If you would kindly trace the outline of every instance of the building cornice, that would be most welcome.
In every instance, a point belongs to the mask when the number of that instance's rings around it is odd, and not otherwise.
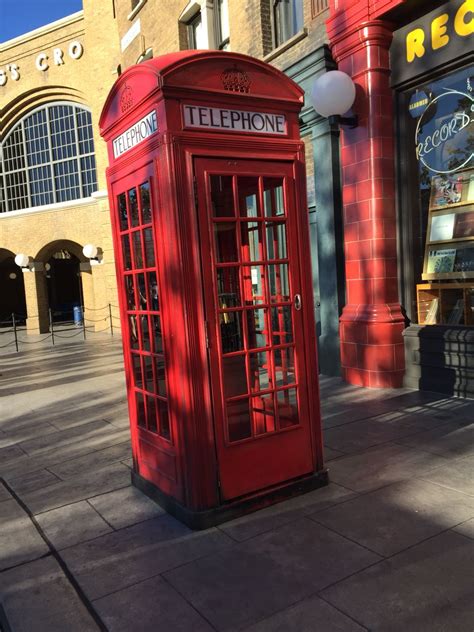
[[[0,53],[6,52],[10,49],[18,46],[22,44],[31,42],[32,39],[45,36],[57,30],[78,22],[84,19],[84,12],[82,10],[75,13],[50,23],[38,28],[6,41],[7,42],[0,43]]]

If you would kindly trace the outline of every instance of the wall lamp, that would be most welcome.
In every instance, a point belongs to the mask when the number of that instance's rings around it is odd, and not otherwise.
[[[23,272],[34,271],[34,262],[32,258],[27,255],[22,253],[19,253],[15,256],[14,260],[17,266],[21,268]]]
[[[310,100],[315,110],[322,116],[328,118],[331,124],[337,124],[354,128],[358,126],[358,121],[357,116],[346,117],[342,115],[348,112],[354,103],[356,92],[355,84],[349,75],[341,71],[336,70],[327,72],[318,78],[314,83],[310,95]]]
[[[102,249],[98,247],[93,244],[89,243],[84,246],[82,251],[85,257],[90,258],[90,265],[96,265],[101,263],[103,256]]]

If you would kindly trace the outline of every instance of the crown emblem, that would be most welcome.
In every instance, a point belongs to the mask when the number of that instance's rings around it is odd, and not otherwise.
[[[125,112],[131,108],[133,104],[133,92],[131,88],[126,84],[125,85],[120,98],[120,103],[121,113]]]
[[[225,90],[236,92],[245,93],[249,92],[251,82],[249,77],[247,73],[243,71],[237,69],[237,67],[224,70],[222,74],[222,82]]]

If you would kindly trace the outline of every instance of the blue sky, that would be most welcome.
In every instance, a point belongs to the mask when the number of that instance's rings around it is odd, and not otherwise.
[[[1,43],[78,11],[82,9],[82,0],[0,0],[0,43]]]

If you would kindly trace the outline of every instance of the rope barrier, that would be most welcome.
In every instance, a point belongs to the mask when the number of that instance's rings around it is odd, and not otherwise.
[[[20,339],[17,340],[23,344],[31,345],[32,344],[40,344],[52,337],[52,334],[49,334],[42,339],[38,341],[28,341]]]
[[[0,350],[1,349],[5,348],[13,344],[15,344],[15,340],[13,340],[8,343],[4,345],[0,346]]]
[[[13,327],[12,329],[4,330],[5,331],[0,331],[0,335],[1,335],[14,332],[14,331]]]
[[[65,336],[63,335],[61,335],[56,332],[54,333],[55,338],[67,339],[75,337],[83,333],[82,330],[78,330],[80,331],[76,331],[74,334]]]

